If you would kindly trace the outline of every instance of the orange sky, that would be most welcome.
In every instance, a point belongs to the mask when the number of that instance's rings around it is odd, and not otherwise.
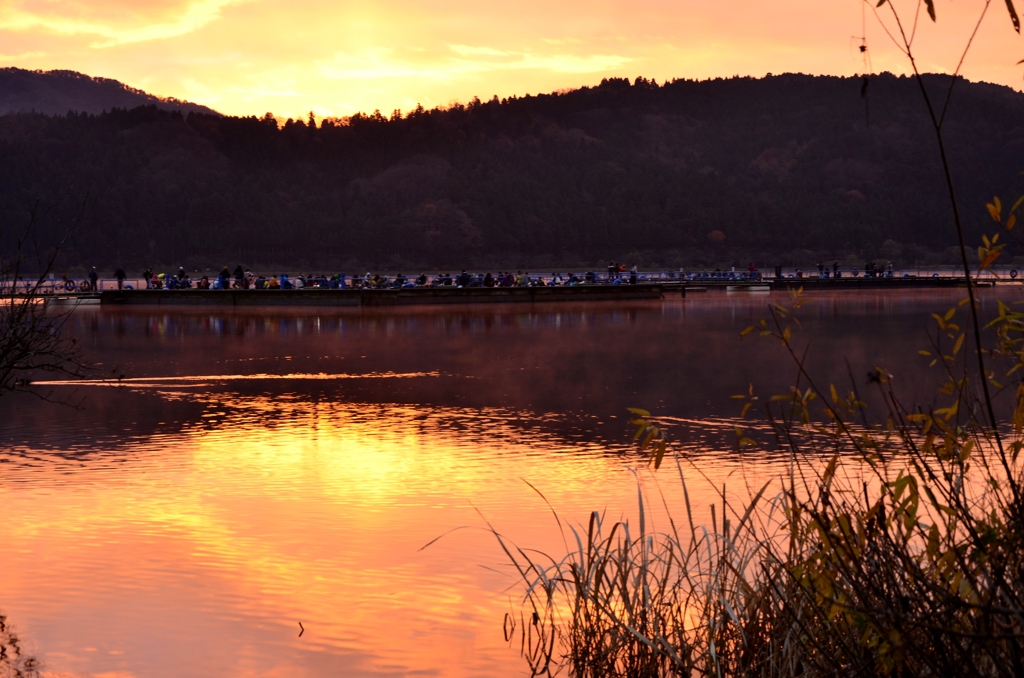
[[[865,70],[852,36],[861,34],[861,6],[859,0],[711,0],[522,0],[516,3],[458,0],[146,0],[0,0],[0,64],[32,69],[68,69],[113,78],[161,96],[173,96],[203,103],[228,114],[300,116],[313,109],[319,117],[365,111],[431,107],[478,97],[521,95],[596,84],[605,77],[699,78],[789,72],[850,75]],[[1022,88],[1024,41],[1013,30],[1003,0],[995,0],[962,71],[967,77]],[[936,0],[938,24],[924,20],[916,44],[925,70],[951,71],[984,0]],[[868,12],[867,32],[874,70],[906,71],[906,64]],[[896,0],[897,6],[912,14],[914,0]]]

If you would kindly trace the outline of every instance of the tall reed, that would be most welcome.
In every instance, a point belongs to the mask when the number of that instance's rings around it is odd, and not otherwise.
[[[722,491],[706,526],[695,520],[684,466],[654,418],[638,410],[638,438],[656,466],[664,458],[675,459],[684,505],[668,506],[669,530],[651,531],[647,523],[649,498],[638,492],[638,519],[611,522],[594,512],[584,528],[568,527],[571,547],[562,557],[541,556],[496,536],[524,582],[532,640],[523,647],[534,675],[550,675],[562,668],[579,677],[629,676],[1024,675],[1024,518],[1020,451],[1024,443],[1024,381],[1008,389],[988,375],[971,374],[956,306],[937,318],[930,355],[944,375],[936,408],[907,408],[897,399],[889,372],[876,368],[869,378],[888,408],[880,424],[870,425],[856,383],[843,395],[833,385],[822,389],[803,368],[803,348],[794,343],[795,314],[805,299],[798,293],[791,304],[774,306],[768,319],[751,329],[779,341],[799,366],[800,380],[789,392],[763,400],[748,394],[743,414],[762,417],[791,459],[789,475],[754,490],[746,503],[736,505]],[[1006,374],[1024,374],[1024,317],[1003,304],[989,326],[994,338],[988,356],[993,365],[1003,360]],[[986,378],[1003,390],[1005,419],[995,431],[988,425],[974,380]],[[760,445],[738,430],[742,447]]]
[[[804,298],[771,307],[770,317],[748,330],[779,341],[798,368],[799,378],[790,391],[761,401],[750,391],[742,413],[760,413],[791,458],[791,472],[768,500],[762,487],[746,505],[731,506],[724,493],[708,527],[696,527],[684,480],[686,530],[648,533],[640,494],[638,530],[625,520],[606,526],[603,517],[593,513],[586,531],[572,529],[576,548],[543,562],[495,534],[522,578],[533,620],[524,637],[524,651],[535,674],[550,674],[564,667],[574,676],[830,676],[835,675],[1024,676],[1024,481],[1019,454],[1024,446],[1024,315],[1001,301],[987,325],[982,321],[943,132],[955,76],[941,100],[934,100],[918,70],[914,44],[922,3],[907,17],[889,0],[869,5],[915,76],[935,136],[966,281],[966,299],[958,306],[938,315],[931,347],[921,350],[943,374],[936,406],[906,405],[896,396],[888,370],[873,369],[868,381],[885,403],[884,417],[869,419],[854,379],[845,392],[818,384],[805,368],[805,348],[794,344],[795,316]],[[656,468],[671,451],[662,429],[646,412],[636,410],[637,438]],[[1005,213],[998,197],[986,208],[1003,233],[1024,243],[1015,227],[1024,196]],[[979,272],[988,269],[1006,250],[997,233],[978,249]],[[992,0],[985,0],[953,75],[958,75]],[[1021,23],[1012,0],[1004,2],[1016,32]],[[748,448],[759,444],[738,429],[738,444]],[[929,18],[936,21],[935,2],[924,0]],[[851,460],[862,464],[863,472],[851,473]],[[865,74],[863,96],[871,79]]]

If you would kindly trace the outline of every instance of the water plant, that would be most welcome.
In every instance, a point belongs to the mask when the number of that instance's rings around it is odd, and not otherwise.
[[[970,269],[953,182],[942,141],[942,123],[950,95],[937,107],[922,84],[921,89],[938,142],[966,279],[966,299],[935,316],[930,345],[920,351],[940,373],[935,403],[908,405],[900,400],[890,370],[876,366],[863,383],[852,376],[846,388],[818,383],[806,368],[806,346],[798,343],[799,309],[808,300],[801,294],[769,307],[767,317],[746,331],[778,342],[797,368],[798,379],[788,392],[762,399],[752,390],[743,396],[742,415],[765,421],[771,435],[758,438],[738,427],[737,442],[741,448],[769,447],[789,455],[789,474],[752,490],[744,503],[729,500],[723,488],[708,526],[695,522],[688,485],[701,469],[676,456],[661,424],[646,411],[634,410],[638,445],[657,469],[665,459],[675,460],[685,506],[668,508],[669,530],[649,531],[645,515],[650,498],[639,492],[637,521],[609,521],[594,512],[584,527],[568,526],[572,546],[559,558],[524,549],[493,532],[522,580],[531,617],[522,630],[524,654],[534,675],[615,676],[1024,675],[1024,477],[1020,455],[1024,442],[1024,315],[1003,300],[984,318],[971,276],[989,269],[1006,249],[998,233],[982,241],[977,272]],[[1003,234],[1013,235],[1023,197],[1006,212],[998,198],[986,207]],[[891,2],[886,0],[898,29],[891,36],[909,60],[920,83],[912,48],[914,28],[907,30]],[[860,389],[874,389],[885,409],[870,413]],[[935,20],[935,6],[928,0],[916,4]],[[1006,2],[1017,32],[1020,24],[1012,2]]]
[[[0,613],[0,674],[8,678],[38,678],[40,674],[38,661],[32,657],[25,654],[22,649],[20,639],[10,626],[6,617]]]

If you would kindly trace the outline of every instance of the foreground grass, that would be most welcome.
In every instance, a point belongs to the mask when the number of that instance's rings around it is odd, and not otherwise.
[[[1001,395],[1005,420],[993,428],[982,416],[988,407],[968,372],[964,333],[957,324],[957,308],[938,316],[931,356],[944,374],[939,407],[910,409],[899,403],[886,370],[876,370],[869,378],[888,406],[884,425],[868,426],[855,384],[843,395],[835,387],[819,388],[803,370],[793,338],[793,314],[803,301],[798,295],[791,306],[778,306],[755,330],[780,342],[800,365],[801,381],[788,393],[763,401],[748,395],[743,414],[763,417],[791,458],[789,476],[752,491],[748,502],[736,506],[724,496],[711,510],[711,525],[696,525],[681,461],[675,458],[685,504],[670,509],[669,530],[648,531],[644,496],[640,494],[638,520],[607,522],[596,512],[583,527],[571,528],[570,548],[560,557],[542,556],[497,537],[524,584],[528,617],[521,626],[523,652],[534,675],[552,675],[564,669],[572,676],[748,676],[914,675],[1024,676],[1024,510],[1020,451],[1024,443],[1024,382],[1007,388],[988,373],[989,384]],[[1012,376],[1024,370],[1021,336],[1024,318],[1001,303],[988,357]],[[655,465],[674,456],[657,422],[638,410],[638,438]],[[738,430],[740,446],[755,448],[758,444]]]

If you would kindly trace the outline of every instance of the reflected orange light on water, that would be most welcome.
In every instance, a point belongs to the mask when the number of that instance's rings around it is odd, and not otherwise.
[[[9,573],[0,584],[0,600],[52,669],[82,676],[114,671],[122,675],[320,675],[332,669],[351,675],[423,671],[440,675],[506,675],[522,669],[515,650],[502,639],[501,619],[519,594],[481,515],[516,542],[559,555],[564,548],[546,504],[520,478],[525,474],[568,519],[607,507],[613,516],[635,510],[636,482],[625,459],[585,449],[561,455],[558,444],[530,438],[482,410],[427,410],[414,407],[317,403],[281,416],[281,403],[272,398],[248,397],[213,429],[188,431],[154,441],[127,459],[98,466],[5,464],[0,494],[8,518],[0,527],[0,553]],[[468,526],[421,550],[428,541],[459,526]],[[153,655],[164,657],[154,673]],[[226,392],[217,398],[244,397]]]
[[[606,524],[637,514],[637,482],[648,492],[647,529],[668,530],[661,494],[681,525],[685,515],[678,474],[671,464],[652,474],[631,447],[627,407],[644,406],[658,416],[681,451],[695,523],[711,525],[710,504],[722,490],[737,503],[790,468],[771,446],[771,433],[739,419],[736,395],[753,383],[761,395],[784,391],[794,371],[769,342],[740,340],[739,332],[763,314],[766,298],[705,296],[648,303],[371,311],[76,309],[67,325],[105,370],[114,365],[130,379],[79,384],[80,411],[5,397],[0,404],[0,564],[0,609],[53,675],[87,676],[272,675],[375,675],[508,676],[526,669],[501,633],[504,613],[519,610],[520,590],[487,523],[519,545],[562,557],[567,551],[550,508],[524,480],[541,491],[565,524],[585,523],[593,510],[606,510]],[[930,392],[928,364],[906,359],[927,337],[917,335],[937,304],[956,304],[960,292],[943,295],[823,294],[805,307],[801,332],[815,342],[807,369],[841,385],[849,378],[845,360],[859,376],[875,365],[898,365],[900,388]],[[733,427],[741,425],[766,444],[764,452],[738,451]],[[72,392],[53,381],[42,386],[60,395]]]

